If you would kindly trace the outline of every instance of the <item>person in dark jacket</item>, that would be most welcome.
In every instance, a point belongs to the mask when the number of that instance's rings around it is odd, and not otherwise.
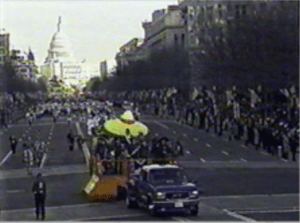
[[[17,140],[12,134],[9,138],[10,143],[12,152],[12,154],[15,154],[16,152],[17,143],[19,142]]]
[[[70,131],[67,136],[67,137],[69,144],[69,150],[72,151],[73,151],[74,147],[74,143],[75,139],[74,135],[72,131]]]
[[[43,220],[44,220],[46,215],[45,210],[46,189],[46,184],[44,180],[42,179],[42,175],[40,172],[37,176],[37,178],[33,185],[32,190],[32,191],[34,194],[35,199],[36,215],[36,219],[38,220],[41,212],[42,221]]]
[[[290,137],[289,140],[290,149],[292,154],[292,160],[295,161],[296,161],[296,157],[297,149],[299,146],[299,137],[296,135],[294,135]]]

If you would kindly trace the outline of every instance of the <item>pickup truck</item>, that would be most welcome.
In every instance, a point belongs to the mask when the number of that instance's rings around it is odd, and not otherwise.
[[[182,168],[176,165],[165,165],[153,164],[151,165],[146,165],[135,171],[128,181],[126,197],[126,204],[127,208],[134,208],[141,207],[147,209],[151,216],[158,214],[156,213],[189,211],[192,216],[198,215],[199,193],[198,189],[196,185],[188,182],[187,177]]]

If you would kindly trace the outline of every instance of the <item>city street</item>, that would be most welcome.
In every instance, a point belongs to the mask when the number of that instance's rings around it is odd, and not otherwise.
[[[28,175],[22,163],[21,149],[22,141],[18,145],[17,154],[3,161],[9,151],[9,143],[8,138],[11,133],[22,140],[26,137],[38,136],[47,143],[49,150],[43,164],[34,170],[34,177],[39,171],[44,174],[47,185],[47,220],[104,220],[121,221],[125,220],[136,221],[148,220],[155,221],[169,220],[178,221],[229,221],[234,220],[243,221],[251,219],[268,221],[273,220],[299,220],[299,178],[298,163],[290,161],[282,160],[278,157],[273,157],[263,152],[256,151],[251,146],[245,147],[241,141],[227,142],[226,135],[219,137],[192,127],[180,124],[172,120],[165,120],[147,115],[142,117],[141,121],[145,123],[151,131],[151,136],[166,136],[170,138],[174,137],[180,140],[184,147],[185,155],[179,159],[180,163],[184,168],[191,180],[197,180],[199,188],[203,193],[199,204],[200,210],[198,216],[194,217],[184,215],[186,214],[161,216],[150,218],[145,210],[127,210],[124,200],[110,203],[90,203],[81,197],[81,190],[89,180],[89,176],[84,153],[77,148],[73,151],[68,150],[66,136],[70,128],[77,133],[86,134],[85,124],[79,125],[75,123],[70,127],[62,117],[55,125],[51,119],[46,117],[38,121],[30,128],[24,120],[6,130],[1,130],[1,140],[2,144],[1,155],[1,174],[0,178],[1,220],[34,220],[34,202],[31,187],[34,179]]]

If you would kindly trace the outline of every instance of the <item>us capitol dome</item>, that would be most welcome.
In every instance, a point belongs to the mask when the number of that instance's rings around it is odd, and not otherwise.
[[[52,79],[54,76],[58,80],[62,81],[65,85],[69,86],[73,85],[78,86],[85,81],[87,81],[92,75],[86,72],[88,70],[85,63],[76,61],[74,58],[71,42],[70,42],[68,37],[61,29],[61,16],[59,19],[57,26],[57,30],[51,39],[50,46],[48,50],[48,54],[45,59],[44,63],[41,67],[41,72],[49,78]]]

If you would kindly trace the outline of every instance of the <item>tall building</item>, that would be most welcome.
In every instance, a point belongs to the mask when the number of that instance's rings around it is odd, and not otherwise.
[[[178,47],[184,47],[186,42],[185,24],[183,19],[181,15],[181,8],[176,5],[171,5],[166,9],[157,10],[152,13],[152,21],[148,22],[145,22],[142,24],[144,29],[145,35],[145,47],[150,50],[161,50],[169,48]]]
[[[152,14],[152,21],[148,22],[143,22],[142,24],[144,31],[144,38],[134,38],[122,46],[121,45],[120,50],[116,57],[117,69],[121,70],[132,62],[143,60],[147,59],[151,52],[157,50],[165,50],[169,48],[184,48],[186,44],[186,33],[184,20],[181,15],[181,8],[175,5],[171,5],[166,9],[155,10]]]
[[[123,68],[131,63],[136,61],[145,59],[146,57],[145,47],[144,44],[144,40],[140,38],[134,38],[132,39],[122,46],[120,48],[115,58],[116,59],[117,67],[118,70],[122,70]]]
[[[62,81],[65,85],[70,86],[80,86],[84,85],[84,82],[90,79],[91,76],[95,76],[95,72],[91,70],[92,64],[88,63],[85,61],[80,62],[75,59],[73,53],[72,46],[67,35],[62,31],[61,22],[61,16],[59,19],[57,26],[57,30],[53,36],[51,40],[50,45],[47,56],[44,63],[41,67],[41,73],[46,76],[50,78],[55,78],[60,81]],[[99,75],[99,73],[96,74]]]
[[[4,65],[5,61],[7,61],[9,57],[9,44],[10,46],[9,38],[9,34],[0,34],[0,66],[3,65]]]
[[[101,63],[100,61],[100,70],[101,76],[102,78],[106,78],[108,75],[107,66],[107,62],[106,61],[102,61]]]

